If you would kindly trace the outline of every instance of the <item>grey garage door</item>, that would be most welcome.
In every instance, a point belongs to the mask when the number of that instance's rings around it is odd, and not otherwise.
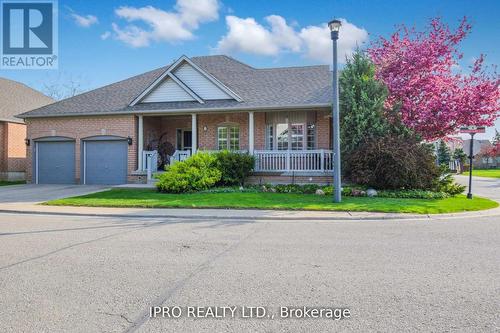
[[[85,159],[84,166],[85,172],[84,184],[108,184],[112,185],[117,184],[123,184],[127,182],[127,157],[128,145],[126,140],[99,140],[95,141],[84,141],[84,151]]]
[[[71,184],[75,183],[75,145],[74,141],[41,141],[36,143],[36,147],[35,182],[42,184]]]

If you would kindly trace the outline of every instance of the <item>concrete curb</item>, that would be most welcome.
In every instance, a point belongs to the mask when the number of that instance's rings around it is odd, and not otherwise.
[[[294,221],[372,221],[395,220],[443,220],[461,218],[472,218],[500,216],[500,207],[492,209],[480,211],[440,214],[408,214],[386,213],[353,212],[341,211],[334,212],[314,211],[299,211],[302,215],[311,214],[312,216],[292,216],[298,211],[272,211],[267,213],[284,214],[282,215],[263,215],[264,211],[234,210],[216,210],[218,214],[211,213],[207,214],[202,213],[208,209],[178,209],[183,212],[171,213],[177,209],[168,209],[168,212],[157,213],[159,209],[155,208],[146,209],[149,213],[145,214],[143,209],[136,209],[138,211],[97,213],[89,212],[75,212],[63,211],[54,209],[55,206],[50,206],[51,210],[31,210],[0,208],[0,213],[12,214],[33,215],[71,216],[90,217],[133,218],[139,219],[144,218],[164,218],[201,220],[208,219],[231,220]],[[323,216],[313,216],[320,212]],[[79,207],[69,207],[74,209]],[[216,209],[209,209],[213,211]],[[192,214],[196,212],[199,214]]]

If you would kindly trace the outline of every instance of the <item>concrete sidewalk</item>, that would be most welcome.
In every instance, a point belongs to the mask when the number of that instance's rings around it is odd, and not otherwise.
[[[270,220],[310,221],[353,220],[438,220],[456,218],[472,218],[479,217],[500,216],[500,207],[493,209],[481,211],[446,214],[411,214],[364,212],[324,211],[257,210],[253,209],[244,210],[234,209],[187,209],[165,208],[113,208],[91,207],[50,206],[35,204],[27,204],[5,203],[0,205],[0,213],[27,214],[38,214],[80,216],[116,217],[137,218],[178,218],[191,219]]]

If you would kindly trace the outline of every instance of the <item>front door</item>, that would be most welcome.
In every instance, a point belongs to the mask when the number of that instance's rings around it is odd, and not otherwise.
[[[192,130],[178,129],[176,131],[176,149],[179,150],[191,150],[192,148]]]
[[[192,148],[192,131],[190,130],[184,130],[182,134],[182,149],[185,150],[191,150]]]

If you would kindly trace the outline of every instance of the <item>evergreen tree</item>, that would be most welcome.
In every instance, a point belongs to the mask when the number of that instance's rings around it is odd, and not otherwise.
[[[437,152],[437,156],[438,162],[440,165],[444,165],[448,166],[451,159],[451,153],[449,148],[443,140],[440,140],[440,141]]]
[[[463,165],[465,162],[467,158],[467,156],[463,150],[462,148],[457,148],[453,153],[453,159],[458,160]]]
[[[349,167],[347,164],[349,155],[365,140],[384,136],[389,133],[394,133],[399,134],[406,131],[394,115],[396,112],[389,113],[384,109],[384,105],[387,95],[387,90],[383,84],[375,79],[375,67],[366,54],[358,49],[347,62],[339,77],[340,95],[340,126],[341,154],[343,161],[343,170],[347,171]]]
[[[495,145],[500,144],[500,133],[496,128],[495,130],[495,135],[492,141],[493,144]]]

